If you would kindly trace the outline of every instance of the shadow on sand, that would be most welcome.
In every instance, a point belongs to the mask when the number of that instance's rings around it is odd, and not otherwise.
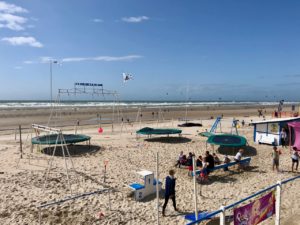
[[[190,138],[180,137],[157,137],[153,138],[149,138],[145,139],[145,141],[150,142],[155,142],[168,143],[173,144],[182,143],[186,143],[191,142],[191,139]]]
[[[212,218],[208,223],[207,221],[206,225],[219,225],[220,223],[220,219],[219,217],[216,217]],[[233,216],[226,216],[225,219],[225,225],[230,225],[233,221],[234,217],[233,219]]]
[[[235,156],[239,149],[243,149],[244,151],[243,156],[245,157],[256,156],[257,154],[257,149],[251,146],[246,146],[235,148],[237,147],[232,147],[220,146],[218,149],[218,151],[220,154],[227,155]]]
[[[100,146],[92,145],[68,145],[68,149],[70,154],[72,157],[81,156],[85,154],[91,154],[95,153],[101,149],[101,147]],[[42,149],[42,152],[45,154],[49,155],[53,155],[53,152],[55,148],[53,145],[53,147],[49,147]],[[63,152],[61,146],[57,146],[54,155],[62,157],[63,156]],[[66,154],[66,151],[65,152]]]
[[[209,176],[209,180],[206,182],[200,183],[203,185],[210,185],[216,182],[223,183],[232,183],[236,181],[237,179],[230,176],[234,174],[235,173],[231,173],[229,174],[224,176],[223,174],[223,176],[217,175],[211,175]]]
[[[223,183],[233,183],[238,180],[237,179],[237,178],[232,177],[232,176],[246,172],[257,173],[266,173],[266,171],[261,171],[258,166],[247,166],[247,167],[240,171],[237,170],[232,168],[232,167],[224,174],[225,171],[221,174],[214,172],[210,173],[209,178],[209,180],[205,182],[201,182],[202,185],[210,185],[216,182]],[[199,182],[198,182],[199,184],[201,183]]]
[[[139,201],[142,202],[149,202],[154,200],[155,198],[156,200],[156,193],[157,192],[153,193],[145,197],[141,200]],[[163,189],[162,188],[159,194],[159,197],[160,199],[164,199],[165,195],[165,190]],[[127,193],[127,197],[132,199],[133,201],[134,199],[134,191],[131,191]]]

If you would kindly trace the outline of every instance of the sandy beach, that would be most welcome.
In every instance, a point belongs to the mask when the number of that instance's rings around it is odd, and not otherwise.
[[[67,196],[108,188],[111,192],[94,195],[42,209],[41,224],[156,224],[156,201],[154,195],[140,202],[133,201],[128,184],[139,181],[135,173],[142,169],[155,171],[155,154],[159,151],[159,162],[160,180],[164,181],[170,169],[175,169],[177,178],[176,197],[179,212],[174,212],[170,202],[166,210],[166,217],[159,216],[161,224],[185,224],[184,214],[193,212],[193,181],[187,174],[187,169],[173,167],[180,152],[194,152],[196,156],[203,155],[206,150],[206,138],[197,134],[210,128],[217,115],[224,115],[223,129],[229,131],[231,124],[232,117],[245,121],[246,125],[239,128],[239,134],[245,136],[250,147],[245,149],[245,156],[252,157],[250,167],[244,171],[238,171],[233,169],[228,172],[218,171],[211,174],[208,183],[203,185],[198,184],[198,209],[202,211],[212,211],[218,209],[222,205],[227,205],[234,202],[281,180],[295,176],[300,174],[291,172],[291,162],[289,150],[283,148],[283,153],[280,157],[280,173],[272,172],[271,146],[253,144],[253,127],[248,125],[252,121],[258,120],[257,111],[258,107],[228,107],[216,106],[212,108],[193,108],[188,114],[192,121],[202,123],[203,127],[182,128],[182,139],[175,136],[170,138],[162,137],[155,137],[149,140],[144,137],[136,138],[135,132],[142,127],[176,128],[179,123],[178,118],[184,117],[184,108],[174,110],[168,109],[164,112],[164,120],[158,120],[152,116],[153,109],[144,110],[141,122],[134,123],[137,114],[137,110],[129,110],[123,114],[123,118],[130,118],[130,123],[119,124],[115,123],[113,131],[111,124],[102,124],[104,132],[99,135],[97,123],[82,123],[78,129],[78,133],[91,136],[91,149],[84,144],[71,146],[70,150],[75,170],[69,170],[71,191],[67,182],[64,160],[62,156],[54,156],[53,164],[46,183],[45,180],[45,170],[49,168],[48,161],[51,155],[42,153],[41,148],[35,145],[31,154],[31,138],[35,135],[32,129],[23,130],[22,138],[24,158],[20,160],[19,137],[14,131],[20,123],[25,128],[30,128],[30,124],[35,123],[45,124],[49,116],[49,110],[43,109],[33,111],[29,110],[23,110],[1,111],[2,116],[0,120],[2,131],[0,138],[0,224],[39,224],[39,211],[37,206],[44,203],[65,198]],[[299,192],[300,184],[298,180],[283,186],[281,218],[284,225],[299,224]],[[74,120],[86,121],[90,118],[94,118],[100,110],[88,109],[81,114],[77,113],[68,115],[69,126],[62,129],[66,133],[74,133]],[[222,160],[224,157],[224,150],[207,146],[210,152],[215,151]],[[265,118],[270,118],[275,107],[266,107]],[[104,183],[104,160],[108,160],[106,179]],[[202,224],[219,224],[219,219],[215,218]],[[263,224],[274,224],[274,216],[261,223]],[[232,151],[226,153],[232,158],[236,152]],[[160,205],[160,211],[164,200],[161,194]],[[232,215],[233,211],[228,211],[227,216]],[[111,211],[109,207],[109,199],[111,204]],[[99,219],[99,213],[104,214]],[[106,111],[108,118],[110,112]]]
[[[300,97],[297,93],[300,82],[300,28],[300,1],[182,1],[178,0],[166,1],[99,0],[87,1],[42,1],[0,0],[0,81],[0,225],[259,225],[300,225],[300,127]]]
[[[24,128],[30,128],[32,123],[43,124],[47,124],[52,110],[52,117],[51,122],[54,123],[56,114],[59,118],[60,124],[56,124],[56,126],[74,126],[79,121],[80,125],[95,125],[99,123],[97,118],[101,117],[101,123],[103,124],[112,123],[113,119],[115,123],[121,123],[122,117],[125,123],[128,119],[130,123],[142,120],[143,121],[174,120],[185,119],[186,113],[186,108],[184,105],[172,107],[149,107],[141,106],[139,111],[139,107],[124,107],[116,105],[114,109],[110,107],[58,107],[55,103],[53,108],[32,108],[28,107],[16,108],[0,108],[0,132],[3,131],[14,129],[20,125]],[[244,117],[257,116],[259,108],[267,115],[271,115],[277,107],[277,105],[242,105],[230,104],[226,105],[222,104],[214,104],[216,105],[200,106],[187,106],[187,118],[200,120],[204,119],[208,119],[222,115],[229,117]],[[287,104],[283,110],[289,111],[291,107]]]

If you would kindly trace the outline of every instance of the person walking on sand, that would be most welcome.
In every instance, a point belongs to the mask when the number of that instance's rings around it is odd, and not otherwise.
[[[272,156],[273,160],[273,172],[276,166],[276,169],[278,173],[279,171],[279,157],[281,153],[280,154],[280,149],[279,151],[275,145],[273,148]]]
[[[178,210],[176,207],[175,191],[176,179],[174,176],[175,172],[174,170],[170,170],[169,172],[169,176],[166,177],[165,190],[165,201],[163,206],[162,215],[165,216],[165,210],[169,200],[171,198],[173,202],[173,206],[175,211],[179,211]]]
[[[295,168],[297,172],[298,169],[299,161],[299,154],[296,147],[293,147],[291,158],[292,158],[292,172],[294,172],[294,165],[296,164]]]

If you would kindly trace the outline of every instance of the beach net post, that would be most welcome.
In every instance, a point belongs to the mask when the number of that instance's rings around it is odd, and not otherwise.
[[[194,177],[193,175],[194,187],[194,201],[195,213],[195,217],[197,221],[198,219],[198,215],[197,200],[197,188],[196,175],[196,171],[195,156],[192,157],[193,167],[193,171]]]
[[[22,160],[23,156],[22,143],[22,129],[20,124],[19,127],[19,134],[20,148],[20,157]]]
[[[276,198],[275,215],[275,225],[280,225],[280,216],[281,200],[281,195],[282,185],[281,181],[279,181],[277,182],[276,191]]]
[[[104,160],[104,173],[103,180],[104,178],[104,183],[106,183],[106,175],[108,163],[109,161],[108,160]]]
[[[160,153],[156,152],[156,190],[157,206],[157,223],[158,225],[160,224],[159,219],[159,154]]]
[[[41,221],[42,217],[41,207],[39,207],[39,225],[41,225]]]
[[[223,211],[220,213],[220,225],[225,225],[225,217],[226,219],[225,211],[225,207],[223,206],[221,206],[220,209],[221,210]]]
[[[111,201],[110,194],[110,190],[109,188],[108,193],[109,205],[109,209],[111,212]]]

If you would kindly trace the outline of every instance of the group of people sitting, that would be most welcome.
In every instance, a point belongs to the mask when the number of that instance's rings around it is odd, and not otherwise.
[[[216,166],[214,165],[219,165],[223,163],[227,164],[231,162],[231,160],[226,154],[222,162],[216,153],[210,154],[210,152],[206,150],[205,155],[206,156],[202,156],[200,155],[196,160],[195,165],[201,172],[198,178],[201,181],[205,181],[208,179],[208,175],[211,169],[212,169]],[[193,165],[193,157],[196,155],[190,151],[187,157],[182,151],[181,151],[176,164],[175,166],[180,168],[182,166],[187,166],[189,171],[188,170],[188,175],[192,177]],[[234,158],[234,161],[239,162],[242,158],[243,151],[241,148]],[[223,171],[228,171],[228,167],[224,167]]]

